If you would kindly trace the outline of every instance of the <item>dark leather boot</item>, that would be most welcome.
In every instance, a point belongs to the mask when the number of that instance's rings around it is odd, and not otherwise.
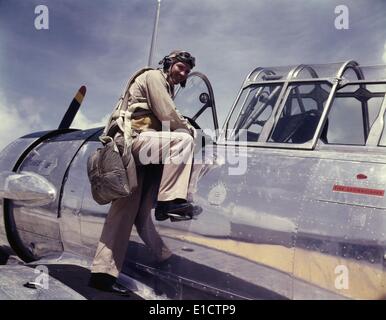
[[[161,221],[165,220],[169,218],[174,219],[179,221],[184,220],[190,220],[192,216],[193,206],[191,203],[181,200],[176,199],[169,201],[158,201],[157,206],[155,210],[155,216],[156,220]]]
[[[102,291],[110,292],[125,296],[131,296],[132,292],[127,288],[120,284],[116,282],[116,278],[108,274],[104,273],[91,273],[91,274],[88,285],[91,287],[95,288]]]

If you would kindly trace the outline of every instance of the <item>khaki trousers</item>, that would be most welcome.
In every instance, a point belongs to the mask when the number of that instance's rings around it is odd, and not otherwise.
[[[137,162],[143,165],[152,164],[163,164],[163,170],[158,193],[158,201],[165,201],[172,200],[177,198],[186,199],[187,197],[189,183],[192,166],[193,153],[194,149],[194,140],[189,134],[182,132],[163,132],[148,131],[140,134],[136,139],[136,149],[133,154]]]
[[[192,166],[193,147],[194,147],[193,139],[190,135],[180,132],[157,132],[150,131],[142,133],[132,140],[132,153],[137,164],[138,182],[138,187],[130,196],[113,201],[106,219],[91,268],[91,272],[106,273],[116,277],[122,269],[133,224],[134,224],[140,237],[159,261],[169,258],[172,254],[161,238],[154,225],[151,215],[151,210],[156,202],[158,192],[158,201],[165,201],[177,198],[186,199]],[[148,164],[158,164],[164,163],[161,179],[158,174],[150,177]]]

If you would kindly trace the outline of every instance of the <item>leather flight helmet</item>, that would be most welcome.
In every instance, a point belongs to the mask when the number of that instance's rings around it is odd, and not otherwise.
[[[182,62],[188,64],[191,68],[192,70],[195,66],[195,59],[189,52],[180,50],[174,50],[168,55],[163,58],[159,63],[159,64],[164,66],[163,67],[164,72],[169,72],[170,68],[174,63],[178,62]],[[181,87],[185,87],[186,83],[186,80],[180,83]]]

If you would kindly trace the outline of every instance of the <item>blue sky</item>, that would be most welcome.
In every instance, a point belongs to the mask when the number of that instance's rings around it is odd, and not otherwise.
[[[133,72],[147,64],[157,0],[0,0],[0,135],[0,148],[19,136],[29,132],[56,128],[76,91],[83,84],[87,86],[87,93],[74,125],[84,128],[100,125],[110,112],[124,86],[127,79]],[[327,63],[353,59],[362,64],[386,64],[386,0],[325,1],[319,0],[238,0],[162,0],[158,36],[154,62],[158,62],[164,55],[176,48],[190,51],[197,59],[197,70],[206,74],[213,85],[220,122],[222,124],[247,73],[257,66],[270,66],[307,63]],[[35,7],[40,4],[46,5],[49,10],[49,30],[35,30]],[[349,8],[349,30],[339,30],[335,28],[335,6],[344,4]]]

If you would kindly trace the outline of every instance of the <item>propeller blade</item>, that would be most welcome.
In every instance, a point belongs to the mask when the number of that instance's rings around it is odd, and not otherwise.
[[[77,113],[85,95],[87,90],[85,86],[81,86],[71,103],[66,112],[58,128],[59,129],[68,129],[71,125]]]

